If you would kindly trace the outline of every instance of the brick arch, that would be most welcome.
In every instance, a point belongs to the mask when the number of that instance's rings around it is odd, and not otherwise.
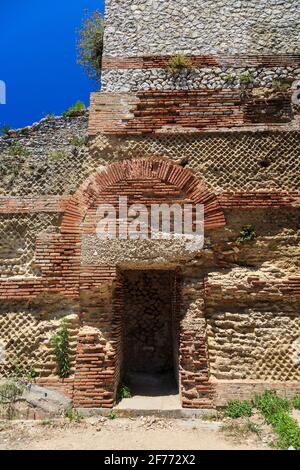
[[[111,186],[119,182],[131,180],[135,180],[148,178],[159,179],[163,182],[171,184],[175,186],[180,190],[184,192],[190,201],[195,204],[204,204],[205,228],[210,229],[226,226],[225,217],[220,204],[215,194],[211,192],[205,183],[190,170],[168,161],[143,159],[141,160],[127,160],[109,165],[105,170],[92,174],[71,198],[68,204],[62,221],[61,230],[61,234],[78,234],[81,232],[80,225],[88,209],[95,200]]]

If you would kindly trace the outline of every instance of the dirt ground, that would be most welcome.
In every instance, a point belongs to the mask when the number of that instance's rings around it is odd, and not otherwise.
[[[268,447],[253,433],[242,435],[228,434],[221,429],[221,424],[217,422],[206,422],[198,420],[177,420],[148,417],[138,417],[140,418],[128,419],[87,418],[76,424],[65,419],[57,420],[0,422],[0,450],[84,450],[244,450],[266,449]]]

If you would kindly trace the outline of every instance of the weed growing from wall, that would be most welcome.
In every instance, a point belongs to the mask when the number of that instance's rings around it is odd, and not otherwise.
[[[253,226],[251,225],[247,225],[243,227],[237,240],[238,245],[239,244],[247,242],[254,241],[257,237],[257,235]]]
[[[245,85],[250,84],[254,81],[252,74],[249,72],[244,72],[244,73],[240,75],[240,83]]]
[[[69,347],[70,349],[69,342],[69,333],[66,321],[62,321],[61,325],[57,332],[52,336],[51,343],[54,349],[54,352],[56,357],[58,374],[60,378],[66,378],[70,375],[70,371],[71,367],[70,364]]]
[[[184,71],[190,71],[194,68],[191,59],[186,56],[183,54],[176,54],[169,60],[168,65],[169,71],[174,75]]]
[[[72,117],[76,117],[82,114],[82,112],[86,110],[85,104],[79,100],[77,102],[65,111],[62,115],[65,118]]]

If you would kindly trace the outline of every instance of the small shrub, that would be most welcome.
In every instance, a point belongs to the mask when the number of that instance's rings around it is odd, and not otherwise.
[[[225,414],[226,416],[234,419],[242,417],[250,417],[252,414],[252,405],[249,401],[245,401],[231,400],[233,401],[229,401],[225,409]]]
[[[15,377],[19,379],[23,379],[30,382],[40,376],[39,372],[37,372],[35,368],[31,366],[27,367],[22,365],[20,361],[18,359],[12,363],[12,372]]]
[[[261,395],[255,397],[253,404],[262,414],[267,420],[272,419],[272,416],[280,412],[286,412],[290,410],[290,404],[288,399],[283,397],[278,396],[274,391],[267,390]]]
[[[0,403],[3,404],[7,404],[11,402],[11,401],[15,401],[15,399],[23,393],[24,388],[20,385],[17,383],[13,381],[8,381],[1,385],[0,386]]]
[[[189,58],[183,54],[177,54],[170,58],[170,59],[168,63],[169,71],[170,69],[171,73],[176,74],[181,72],[185,70],[189,71],[193,69],[193,64],[190,58]]]
[[[70,420],[70,422],[80,422],[83,418],[82,414],[77,410],[74,408],[70,406],[71,407],[67,407],[64,412],[64,417]]]
[[[52,426],[53,422],[50,420],[52,419],[46,418],[41,421],[41,426]]]
[[[65,118],[71,117],[75,117],[82,114],[82,111],[86,110],[85,104],[79,100],[76,103],[65,111],[62,116]]]
[[[79,32],[78,51],[78,63],[83,66],[89,77],[93,80],[100,81],[101,77],[103,46],[104,25],[102,16],[100,12],[97,10],[88,17],[84,19],[82,27]]]
[[[131,398],[132,396],[131,390],[130,390],[129,386],[123,383],[119,386],[117,397],[117,401],[119,401],[126,398]]]
[[[244,424],[228,423],[222,425],[222,430],[228,435],[240,441],[243,440],[243,441],[247,438],[248,438],[250,434],[254,434],[259,435],[261,434],[262,430],[257,424],[249,420]]]
[[[49,158],[53,160],[57,161],[61,160],[65,158],[65,151],[63,150],[58,150],[54,151],[49,154]]]
[[[300,450],[300,428],[296,420],[287,413],[283,411],[278,412],[280,413],[275,414],[271,420],[270,424],[272,424],[273,430],[277,433],[279,437],[277,442],[277,446],[281,449],[287,449],[292,446],[297,450]]]
[[[243,84],[249,84],[253,82],[253,77],[251,73],[249,72],[245,72],[240,75],[240,82]]]
[[[206,413],[201,416],[201,420],[204,421],[212,422],[216,421],[221,418],[221,415],[217,413]]]
[[[4,408],[6,419],[11,420],[15,415],[15,405],[17,400],[22,394],[24,390],[24,387],[18,383],[14,381],[8,381],[1,385],[0,386],[0,405]]]
[[[7,125],[6,125],[2,127],[0,131],[1,133],[1,134],[5,135],[9,135],[10,129],[11,131],[11,126]]]
[[[84,137],[74,137],[71,141],[71,143],[73,146],[80,147],[85,145],[86,143],[86,138]]]
[[[55,118],[55,117],[54,113],[48,113],[45,117],[45,119],[50,120],[54,120]]]
[[[296,395],[298,396],[295,396],[292,403],[294,408],[298,410],[300,410],[300,395]]]
[[[291,87],[291,83],[287,81],[283,80],[274,80],[272,83],[272,87],[274,91],[279,92],[287,92]]]
[[[108,419],[112,420],[116,419],[116,414],[114,410],[110,410],[110,411],[107,416]]]
[[[257,235],[253,226],[251,225],[247,225],[243,227],[237,240],[237,243],[243,243],[253,241],[257,238]]]
[[[227,83],[230,83],[234,81],[235,79],[235,77],[234,76],[230,74],[225,74],[227,75],[223,76],[223,80]]]
[[[262,432],[262,428],[256,423],[250,420],[248,420],[245,426],[249,431],[250,432],[254,433],[258,435],[260,435]]]
[[[53,336],[51,339],[51,343],[53,347],[57,362],[57,367],[58,375],[62,378],[66,378],[70,375],[71,365],[70,367],[69,346],[69,333],[66,321],[62,321],[61,325],[59,329]]]
[[[9,147],[9,155],[14,156],[23,157],[27,157],[31,155],[31,153],[29,149],[28,149],[18,142],[13,142]]]
[[[277,395],[275,391],[266,391],[264,394],[255,398],[254,404],[264,417],[267,423],[271,425],[274,431],[278,436],[277,447],[283,449],[287,449],[292,446],[297,450],[300,450],[300,428],[296,420],[289,415],[291,405],[288,399]]]

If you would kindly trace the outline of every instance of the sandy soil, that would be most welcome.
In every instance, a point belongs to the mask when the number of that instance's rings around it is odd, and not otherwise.
[[[141,417],[133,419],[118,419],[110,420],[103,418],[90,418],[77,423],[70,423],[66,420],[52,421],[28,421],[0,424],[0,450],[22,449],[27,450],[32,449],[70,450],[74,449],[85,450],[93,449],[102,450],[218,450],[265,449],[262,443],[254,436],[242,437],[241,441],[226,437],[218,423],[204,422],[197,420],[173,420]]]

